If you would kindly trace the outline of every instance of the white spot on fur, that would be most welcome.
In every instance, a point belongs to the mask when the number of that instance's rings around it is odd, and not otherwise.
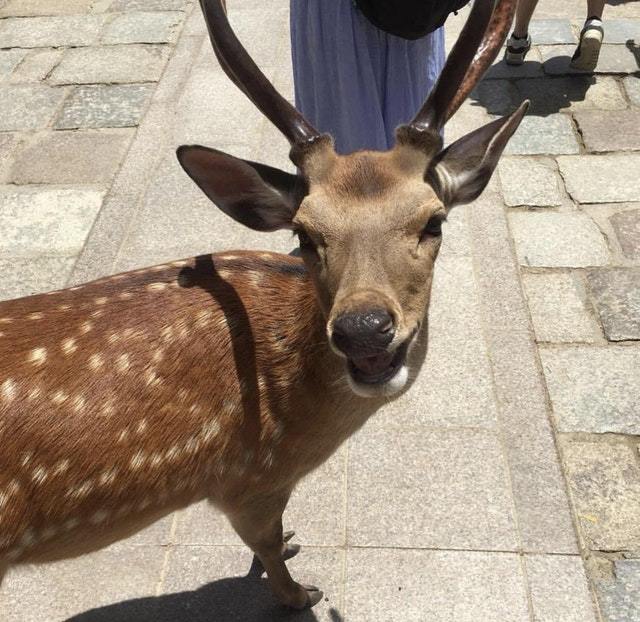
[[[84,410],[85,404],[86,406],[86,401],[84,397],[82,396],[75,396],[73,399],[72,404],[73,408],[76,413],[79,413]]]
[[[23,534],[20,540],[21,547],[27,548],[33,546],[37,541],[36,535],[32,529],[27,529]]]
[[[127,440],[129,433],[128,429],[126,428],[122,430],[118,436],[117,441],[119,443],[123,443]]]
[[[91,317],[96,318],[100,317],[104,314],[104,310],[102,309],[97,309],[90,314]]]
[[[95,525],[101,524],[101,523],[105,522],[109,515],[107,511],[103,510],[99,510],[93,514],[90,518],[90,522]]]
[[[139,511],[143,511],[145,510],[152,505],[152,501],[149,497],[145,497],[142,502],[138,505],[138,509]]]
[[[170,263],[170,266],[175,267],[183,267],[188,265],[188,261],[182,260],[178,261],[174,261]]]
[[[57,309],[61,311],[67,311],[71,309],[71,306],[67,304],[62,304],[58,306]]]
[[[108,343],[113,345],[119,341],[121,337],[119,334],[114,332],[109,335],[108,339]]]
[[[9,324],[13,322],[13,318],[7,317],[2,317],[4,318],[0,318],[0,324]]]
[[[60,405],[66,401],[69,397],[69,395],[63,391],[59,390],[53,395],[52,400],[55,404]]]
[[[161,348],[157,348],[159,349],[156,349],[152,358],[153,362],[157,364],[161,362],[164,358],[164,352]]]
[[[101,474],[99,478],[98,482],[100,486],[111,486],[114,482],[118,471],[117,467],[112,467]]]
[[[172,340],[174,336],[174,332],[172,327],[170,326],[164,326],[161,332],[161,338],[166,341],[168,341]]]
[[[86,334],[92,330],[93,328],[93,324],[89,321],[88,320],[82,323],[80,330],[81,334]]]
[[[71,531],[75,529],[80,525],[80,521],[76,518],[73,518],[69,519],[64,523],[63,528],[66,531]]]
[[[174,445],[168,450],[167,451],[165,455],[166,455],[167,460],[171,461],[176,460],[180,453],[180,450],[178,446]]]
[[[133,293],[131,292],[122,292],[117,296],[121,299],[126,300],[133,298]]]
[[[27,317],[28,319],[33,321],[40,320],[44,318],[44,314],[40,312],[36,312],[29,314]]]
[[[0,492],[0,510],[2,510],[6,504],[8,500],[9,496],[8,493],[4,492]]]
[[[46,481],[48,477],[48,473],[44,467],[40,466],[33,471],[32,477],[32,481],[37,485],[42,485]]]
[[[273,254],[271,253],[266,252],[262,252],[258,255],[263,259],[269,260],[273,259]]]
[[[32,401],[40,398],[42,394],[42,390],[38,387],[35,387],[31,389],[27,395],[28,400]]]
[[[130,367],[130,360],[129,355],[125,353],[119,356],[116,363],[116,368],[119,373],[124,373],[128,371]]]
[[[216,437],[220,430],[220,426],[217,420],[211,420],[203,426],[201,431],[202,435],[202,439],[205,443],[209,443]]]
[[[81,499],[85,497],[93,490],[94,486],[92,480],[85,480],[80,486],[73,488],[69,488],[66,493],[67,498],[68,497],[77,499]]]
[[[225,254],[221,256],[224,260],[231,261],[238,260],[242,259],[242,257],[234,254]]]
[[[159,291],[163,290],[167,288],[167,284],[165,283],[160,282],[157,282],[147,285],[147,290],[152,291]]]
[[[58,530],[57,528],[53,526],[49,526],[49,527],[44,528],[41,534],[42,539],[44,540],[48,540],[54,537],[58,534]]]
[[[191,437],[185,444],[184,451],[188,453],[193,454],[197,453],[200,447],[199,440],[195,437]]]
[[[248,279],[250,284],[255,287],[259,287],[261,284],[263,280],[263,276],[260,272],[254,271],[250,271],[248,274]]]
[[[17,385],[13,380],[9,378],[3,382],[0,388],[0,392],[5,401],[12,401],[15,399],[17,392]]]
[[[103,358],[101,354],[95,353],[90,356],[89,361],[89,365],[92,370],[95,371],[101,368],[104,363]]]
[[[130,460],[130,465],[132,469],[137,470],[143,467],[146,461],[146,457],[142,451],[138,451]]]
[[[21,463],[23,467],[27,467],[30,463],[33,457],[33,452],[28,452],[23,454],[23,458]]]
[[[158,377],[153,370],[146,370],[144,374],[145,378],[145,381],[148,386],[156,386],[159,382],[160,381]]]
[[[67,355],[71,354],[77,350],[77,346],[75,338],[68,338],[62,341],[61,347],[63,352]]]
[[[35,365],[39,366],[45,363],[47,356],[47,350],[42,347],[38,348],[32,349],[29,355],[28,360]]]
[[[228,270],[224,269],[219,269],[217,272],[220,277],[224,279],[228,279],[232,274],[232,272]]]
[[[150,460],[151,466],[153,467],[157,467],[161,465],[164,461],[162,454],[155,452],[152,456]]]
[[[146,419],[142,419],[138,424],[136,430],[137,434],[141,435],[145,433],[148,427]]]
[[[106,297],[99,297],[93,300],[96,305],[104,305],[108,302],[108,298]]]
[[[64,459],[57,463],[58,464],[54,467],[53,474],[55,476],[63,475],[69,469],[70,463],[69,459]]]

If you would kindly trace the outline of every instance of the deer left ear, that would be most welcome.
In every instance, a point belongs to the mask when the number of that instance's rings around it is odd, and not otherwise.
[[[426,177],[447,209],[459,204],[469,203],[480,195],[488,183],[498,163],[500,157],[508,141],[516,130],[530,104],[526,101],[513,113],[490,123],[460,138],[438,154],[430,165]]]
[[[238,222],[252,229],[260,231],[272,231],[292,228],[292,222],[304,194],[305,183],[300,177],[263,164],[241,159],[217,150],[200,146],[180,146],[177,151],[178,160],[186,172],[212,201],[224,212]]]

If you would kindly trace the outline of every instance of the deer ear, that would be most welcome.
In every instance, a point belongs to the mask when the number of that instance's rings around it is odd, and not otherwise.
[[[187,173],[210,199],[224,212],[238,222],[252,229],[260,231],[270,231],[292,228],[292,220],[304,195],[304,181],[299,177],[269,166],[238,158],[217,150],[199,146],[180,146],[177,151],[178,160]]]
[[[477,198],[488,184],[506,144],[518,127],[529,105],[526,100],[515,112],[508,116],[496,120],[460,138],[438,154],[433,160],[427,173],[426,178],[434,188],[447,209],[459,204],[469,203]]]

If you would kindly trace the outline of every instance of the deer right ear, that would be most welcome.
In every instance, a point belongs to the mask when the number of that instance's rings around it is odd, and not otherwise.
[[[272,231],[292,228],[292,222],[304,194],[304,181],[299,177],[269,166],[238,158],[217,150],[200,146],[180,146],[177,151],[178,160],[183,168],[191,178],[220,209],[236,221],[252,229],[260,231]]]

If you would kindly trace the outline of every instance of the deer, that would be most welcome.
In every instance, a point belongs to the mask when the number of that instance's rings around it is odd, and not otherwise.
[[[338,156],[330,136],[319,132],[266,79],[232,31],[222,0],[200,0],[214,52],[227,75],[288,140],[295,174],[198,145],[180,146],[176,154],[184,170],[220,210],[242,225],[258,231],[292,230],[299,240],[300,256],[254,251],[220,252],[102,278],[84,285],[0,303],[0,577],[17,564],[50,562],[83,555],[129,536],[174,511],[205,499],[220,509],[263,566],[274,596],[291,609],[314,606],[324,596],[317,587],[294,582],[284,562],[301,548],[290,541],[293,533],[283,531],[282,515],[296,483],[324,462],[384,404],[409,390],[426,355],[428,314],[433,270],[442,239],[442,225],[452,207],[474,201],[486,187],[507,142],[521,122],[528,103],[443,147],[442,129],[495,58],[508,32],[515,0],[477,0],[435,86],[412,121],[398,128],[396,145],[387,152],[365,151]]]

